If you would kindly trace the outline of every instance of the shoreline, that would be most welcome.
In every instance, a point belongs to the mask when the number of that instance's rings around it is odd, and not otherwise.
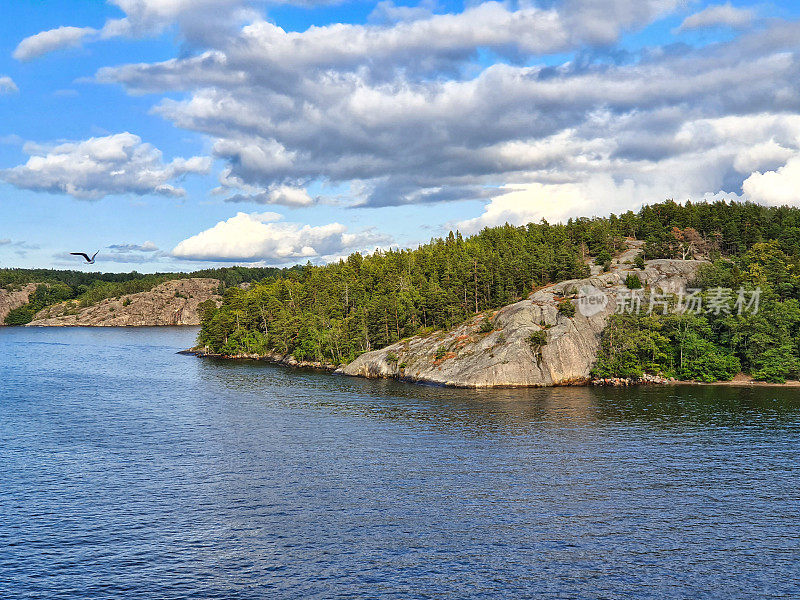
[[[525,386],[520,385],[472,386],[450,384],[428,381],[407,376],[375,377],[348,374],[343,371],[344,364],[337,365],[315,361],[300,361],[291,356],[276,354],[267,355],[255,354],[245,354],[229,355],[210,353],[195,349],[180,350],[176,354],[230,361],[249,361],[262,362],[290,368],[310,369],[365,379],[384,379],[425,386],[448,387],[458,389],[513,389],[567,387],[639,387],[662,386],[718,386],[748,388],[766,387],[785,388],[800,388],[800,381],[792,380],[781,383],[758,381],[742,372],[729,381],[704,382],[693,380],[682,380],[661,378],[656,376],[649,376],[642,380],[634,380],[619,378],[614,378],[615,383],[589,378],[570,381],[548,386],[540,385]]]

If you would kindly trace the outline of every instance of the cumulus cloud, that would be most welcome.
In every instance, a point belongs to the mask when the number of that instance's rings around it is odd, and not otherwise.
[[[526,6],[515,9],[501,2],[489,1],[470,6],[460,13],[434,14],[424,6],[413,9],[410,16],[389,24],[335,24],[311,27],[304,31],[288,31],[269,21],[257,19],[214,48],[198,56],[152,64],[136,64],[99,70],[97,80],[108,83],[121,83],[134,90],[146,92],[193,88],[199,85],[231,87],[256,84],[273,86],[287,92],[287,85],[297,84],[299,79],[323,71],[331,88],[348,84],[333,75],[345,71],[357,71],[361,79],[393,80],[400,71],[404,75],[432,76],[447,72],[454,76],[468,63],[476,61],[479,50],[491,50],[516,62],[523,62],[532,56],[568,51],[587,44],[612,42],[626,29],[645,23],[679,5],[679,0],[569,0],[561,9]],[[406,9],[381,3],[376,10],[405,13]],[[602,32],[596,25],[602,21]]]
[[[20,60],[30,60],[55,50],[77,46],[87,39],[98,40],[120,37],[141,37],[158,35],[171,26],[177,25],[185,40],[196,45],[211,44],[225,38],[236,25],[257,19],[260,15],[257,9],[270,4],[294,4],[304,6],[332,3],[337,0],[116,0],[110,0],[110,4],[115,5],[124,13],[124,17],[108,19],[100,30],[89,27],[63,26],[52,30],[44,31],[24,39],[14,52],[14,57]]]
[[[11,77],[5,76],[0,76],[0,94],[7,94],[16,93],[19,91],[18,87]]]
[[[784,23],[715,46],[677,52],[658,49],[635,63],[580,66],[571,62],[558,67],[494,64],[473,77],[432,79],[406,69],[390,79],[372,74],[373,63],[364,62],[355,70],[348,55],[339,64],[325,51],[327,64],[283,73],[268,52],[251,52],[247,32],[227,51],[152,65],[135,65],[103,72],[102,76],[136,89],[190,89],[187,100],[163,100],[154,110],[180,127],[215,137],[214,154],[228,162],[228,175],[242,185],[265,189],[283,185],[302,187],[314,180],[356,184],[365,191],[355,202],[368,207],[493,197],[498,183],[575,183],[603,171],[618,179],[626,174],[650,188],[658,178],[664,194],[740,191],[747,174],[738,169],[774,167],[797,142],[763,123],[800,110],[799,23]],[[287,61],[306,61],[316,53],[302,49],[312,38],[299,38],[293,59],[276,44],[276,55]],[[751,131],[749,122],[734,115],[750,115],[763,125]],[[402,64],[400,51],[387,55]]]
[[[795,205],[800,204],[800,154],[788,160],[786,164],[775,170],[762,173],[758,172],[752,174],[743,182],[743,189],[748,198],[757,202],[772,205]]]
[[[710,5],[698,12],[687,17],[678,28],[677,31],[685,31],[716,27],[744,28],[749,26],[755,17],[755,13],[752,9],[736,8],[729,2],[725,4]]]
[[[800,103],[800,22],[775,20],[726,42],[696,48],[675,44],[626,53],[612,47],[623,32],[640,28],[687,5],[680,0],[561,0],[542,3],[470,3],[461,13],[441,14],[434,3],[408,8],[382,2],[367,24],[336,24],[291,32],[250,12],[242,25],[202,39],[196,53],[158,63],[133,64],[99,70],[98,81],[121,84],[132,92],[170,93],[153,110],[178,127],[213,138],[213,154],[227,164],[220,181],[229,201],[306,206],[316,201],[304,190],[321,181],[355,190],[351,204],[370,207],[481,199],[487,201],[486,213],[464,225],[473,228],[504,219],[555,218],[580,211],[622,209],[668,197],[767,197],[757,183],[783,177],[790,160],[800,152],[797,119]],[[161,0],[132,0],[123,7],[131,23],[188,23],[189,3]],[[684,29],[720,25],[744,28],[755,15],[727,4],[708,8],[684,21]],[[578,50],[575,58],[557,66],[544,65],[541,56]],[[226,15],[257,5],[224,1]],[[498,55],[505,58],[488,66],[485,59]],[[195,15],[216,4],[210,0]]]
[[[292,185],[273,185],[268,189],[255,185],[249,185],[240,178],[232,174],[232,170],[228,168],[223,170],[219,177],[220,186],[211,191],[215,194],[223,194],[234,190],[238,192],[225,199],[225,202],[234,203],[251,203],[269,205],[281,205],[293,208],[310,206],[316,202],[303,187]]]
[[[566,25],[572,33],[573,38],[597,45],[608,45],[617,41],[622,31],[639,28],[669,14],[688,3],[684,0],[562,0],[561,11],[565,16]]]
[[[135,37],[157,34],[176,23],[186,40],[193,44],[210,46],[223,43],[237,24],[260,20],[263,7],[278,4],[309,6],[337,3],[338,0],[111,0],[126,16],[108,20],[100,32],[90,28],[65,27],[40,33],[25,39],[18,49],[21,59],[26,60],[58,48],[79,44],[88,34],[100,39],[122,36]],[[486,10],[489,21],[481,22],[482,11],[466,11],[475,19],[471,28],[477,35],[474,42],[481,44],[481,30],[488,31],[494,27],[494,37],[513,38],[512,31],[525,38],[523,45],[529,45],[532,39],[537,40],[535,46],[550,53],[567,44],[607,44],[615,40],[624,29],[641,26],[683,4],[685,0],[562,0],[555,3],[555,9],[533,10],[527,2],[520,2],[521,10],[515,12],[515,19],[505,22],[505,27],[495,20],[497,16]],[[435,3],[426,1],[415,7],[396,6],[392,1],[379,2],[371,16],[371,22],[380,24],[431,21],[425,28],[432,34],[428,41],[434,44],[448,38],[464,37],[463,26],[458,23],[460,15],[434,15]],[[357,28],[339,32],[354,35],[353,42],[360,44]],[[485,1],[484,6],[498,3]]]
[[[9,169],[0,170],[0,179],[24,189],[53,193],[66,194],[83,199],[98,199],[111,194],[153,194],[177,197],[185,195],[185,191],[171,183],[187,174],[197,174],[208,173],[212,161],[207,157],[177,158],[168,163],[163,162],[161,151],[149,144],[145,143],[136,135],[127,132],[108,136],[48,146],[25,144],[24,151],[31,156],[26,163]]]
[[[190,260],[245,262],[261,262],[278,265],[310,259],[330,259],[348,252],[370,248],[388,241],[386,237],[370,231],[349,233],[344,225],[335,223],[319,226],[302,225],[297,223],[281,222],[282,216],[276,213],[247,213],[239,212],[233,217],[218,223],[213,227],[181,242],[173,249],[172,254],[176,258]]]
[[[79,46],[87,36],[97,33],[95,29],[88,27],[63,26],[55,29],[44,31],[26,38],[21,41],[13,52],[13,58],[22,61],[28,61],[53,51],[66,48]]]

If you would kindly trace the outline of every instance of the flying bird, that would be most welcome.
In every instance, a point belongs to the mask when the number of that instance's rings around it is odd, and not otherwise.
[[[73,255],[80,256],[84,257],[87,263],[90,264],[94,264],[96,255],[98,254],[99,250],[98,251],[94,253],[91,257],[91,259],[86,253],[78,252],[72,252],[69,254]]]

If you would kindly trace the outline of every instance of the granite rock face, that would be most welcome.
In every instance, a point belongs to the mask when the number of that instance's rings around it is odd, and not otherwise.
[[[4,324],[6,317],[10,311],[23,306],[28,303],[30,295],[35,291],[37,284],[33,283],[21,286],[17,289],[10,288],[8,289],[0,289],[0,327]]]
[[[66,302],[48,307],[39,312],[28,326],[151,326],[200,325],[199,304],[210,299],[220,304],[221,298],[217,293],[220,283],[217,279],[203,278],[191,278],[164,282],[148,291],[107,299],[89,307],[79,308],[76,303]]]
[[[582,279],[559,282],[536,291],[526,299],[493,312],[479,315],[451,331],[409,338],[382,349],[366,353],[338,371],[344,374],[374,378],[383,377],[461,387],[548,386],[573,384],[588,381],[599,350],[600,336],[609,318],[617,309],[618,302],[630,302],[631,292],[625,285],[626,275],[636,274],[644,285],[654,291],[673,293],[683,288],[697,273],[703,261],[665,260],[648,261],[644,270],[634,269],[626,262],[638,253],[638,248],[632,248],[615,261],[611,271]],[[557,304],[566,299],[578,307],[573,318],[560,313]],[[546,344],[531,343],[531,334],[544,330]],[[490,332],[482,332],[487,317],[494,327]]]

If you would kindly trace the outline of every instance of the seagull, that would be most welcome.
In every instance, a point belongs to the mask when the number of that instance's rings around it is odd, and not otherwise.
[[[72,252],[69,254],[73,255],[80,256],[84,257],[88,264],[94,264],[95,262],[95,258],[99,251],[98,249],[98,251],[94,253],[91,257],[91,259],[86,253],[78,252]]]

